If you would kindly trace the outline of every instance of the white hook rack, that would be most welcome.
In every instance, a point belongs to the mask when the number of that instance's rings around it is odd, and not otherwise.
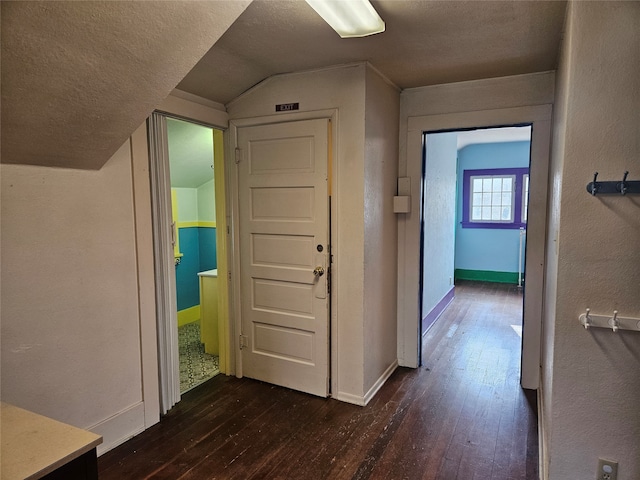
[[[593,327],[600,328],[606,328],[611,329],[614,333],[620,330],[625,330],[640,331],[640,318],[624,317],[619,316],[617,310],[614,310],[613,315],[601,315],[591,314],[588,307],[585,312],[578,317],[580,322],[586,330]]]

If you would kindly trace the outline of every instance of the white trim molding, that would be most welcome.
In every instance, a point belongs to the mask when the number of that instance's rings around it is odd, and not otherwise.
[[[423,136],[425,132],[452,130],[479,127],[493,127],[532,124],[531,151],[529,217],[527,232],[527,266],[525,275],[527,288],[524,303],[523,335],[521,383],[524,388],[537,389],[540,381],[540,354],[544,281],[548,179],[552,105],[542,105],[408,117],[407,122],[406,155],[406,176],[410,178],[411,202],[411,212],[398,218],[399,249],[398,254],[398,358],[400,366],[417,367],[419,363],[419,330],[420,314],[419,310],[420,240],[420,198],[422,170]]]

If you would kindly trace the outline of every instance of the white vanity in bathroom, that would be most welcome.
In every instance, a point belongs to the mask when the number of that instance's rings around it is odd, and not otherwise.
[[[205,352],[214,355],[220,355],[219,338],[218,311],[218,278],[217,269],[213,269],[207,271],[199,272],[200,300],[201,341],[205,347]]]

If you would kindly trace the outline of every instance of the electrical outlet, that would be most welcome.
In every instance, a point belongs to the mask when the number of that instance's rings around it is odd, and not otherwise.
[[[617,480],[618,463],[614,461],[599,458],[598,463],[598,467],[596,480]]]

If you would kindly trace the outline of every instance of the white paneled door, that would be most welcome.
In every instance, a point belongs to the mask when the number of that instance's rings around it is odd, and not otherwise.
[[[327,291],[329,272],[329,204],[327,180],[328,152],[328,119],[318,119],[238,128],[238,142],[240,156],[238,165],[242,325],[241,344],[242,372],[245,376],[321,396],[328,396],[329,359],[329,296]]]

